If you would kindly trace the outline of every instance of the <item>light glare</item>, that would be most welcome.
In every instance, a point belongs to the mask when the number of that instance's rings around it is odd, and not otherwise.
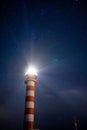
[[[37,71],[35,67],[29,67],[26,72],[25,75],[37,75]]]

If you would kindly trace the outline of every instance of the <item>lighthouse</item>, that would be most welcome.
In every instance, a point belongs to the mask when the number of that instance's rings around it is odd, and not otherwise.
[[[25,103],[24,118],[24,130],[35,130],[34,127],[34,112],[35,107],[34,103],[35,105],[34,99],[35,101],[35,88],[37,80],[37,72],[35,68],[31,67],[29,67],[29,68],[25,74],[25,78],[26,90]]]

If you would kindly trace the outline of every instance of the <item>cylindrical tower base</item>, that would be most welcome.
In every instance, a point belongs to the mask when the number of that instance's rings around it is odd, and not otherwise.
[[[27,130],[35,130],[34,127],[34,99],[35,91],[36,77],[35,75],[26,75],[25,84],[26,82],[26,91],[25,106],[25,111],[24,115],[25,113],[24,120],[24,129]]]

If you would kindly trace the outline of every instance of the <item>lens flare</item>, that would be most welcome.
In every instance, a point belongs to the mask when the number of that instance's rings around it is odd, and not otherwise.
[[[34,67],[32,66],[28,68],[25,74],[26,75],[37,75],[37,69]]]

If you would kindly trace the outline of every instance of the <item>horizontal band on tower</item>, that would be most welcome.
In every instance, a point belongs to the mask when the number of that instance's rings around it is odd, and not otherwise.
[[[29,89],[31,90],[27,90],[26,95],[27,96],[34,96],[34,90]]]
[[[35,90],[35,86],[28,85],[26,88],[26,90],[33,90],[34,91]]]
[[[24,121],[24,129],[27,130],[34,130],[34,122],[26,121]]]
[[[25,121],[34,122],[34,114],[26,114],[25,117]]]
[[[25,83],[28,85],[35,86],[35,81],[32,81],[30,80]]]
[[[26,96],[26,102],[29,101],[33,101],[34,103],[34,96]]]
[[[25,108],[34,108],[34,102],[32,101],[26,101]]]
[[[25,114],[34,114],[34,109],[32,108],[25,108]]]

